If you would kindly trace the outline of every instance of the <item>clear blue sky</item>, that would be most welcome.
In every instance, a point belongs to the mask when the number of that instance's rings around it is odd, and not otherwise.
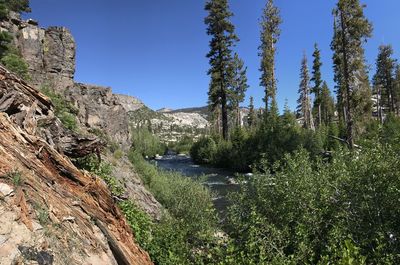
[[[209,38],[205,32],[204,18],[206,14],[204,10],[205,0],[31,0],[32,13],[27,16],[39,20],[41,26],[60,25],[68,27],[72,32],[77,43],[77,61],[76,80],[80,82],[109,86],[116,92],[136,96],[144,101],[150,108],[157,109],[164,107],[177,108],[206,105],[209,79],[206,73],[208,69],[208,60],[204,57],[208,51]],[[278,48],[277,62],[278,98],[281,109],[287,97],[291,109],[296,106],[300,63],[303,51],[308,54],[310,66],[314,42],[318,42],[322,50],[323,68],[323,77],[333,89],[330,43],[332,36],[332,19],[331,12],[336,0],[276,0],[283,18],[282,33]],[[235,15],[232,19],[241,40],[236,49],[248,67],[249,88],[248,96],[253,95],[257,106],[262,106],[263,89],[259,87],[259,61],[257,48],[259,44],[259,17],[266,0],[231,0],[231,9]],[[400,42],[399,21],[400,0],[363,0],[367,4],[366,15],[374,25],[374,36],[366,46],[368,64],[373,72],[378,47],[382,43],[393,45],[396,57],[400,59]]]

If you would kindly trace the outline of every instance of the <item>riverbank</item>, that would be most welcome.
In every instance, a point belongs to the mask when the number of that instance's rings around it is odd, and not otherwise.
[[[169,154],[151,161],[160,169],[177,172],[187,177],[194,179],[199,180],[212,191],[213,203],[221,218],[223,218],[224,213],[227,209],[229,203],[227,197],[229,192],[237,191],[239,187],[235,182],[235,173],[227,170],[221,169],[198,165],[197,166],[189,156],[182,155]]]

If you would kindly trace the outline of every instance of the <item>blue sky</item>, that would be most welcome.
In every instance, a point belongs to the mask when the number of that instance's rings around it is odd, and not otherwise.
[[[205,31],[206,27],[203,22],[206,15],[204,8],[205,0],[31,0],[32,13],[26,16],[39,20],[41,26],[46,27],[52,25],[69,27],[77,43],[77,66],[75,79],[80,82],[107,86],[111,86],[114,92],[136,96],[145,102],[150,108],[157,109],[164,107],[175,108],[202,106],[206,104],[209,78],[206,74],[209,66],[205,56],[208,51],[209,38]],[[330,42],[332,37],[332,18],[331,13],[336,0],[276,0],[276,5],[280,8],[283,19],[281,40],[278,45],[277,63],[278,99],[281,109],[286,98],[291,108],[296,107],[300,62],[304,50],[308,54],[310,67],[314,41],[318,43],[322,51],[323,67],[323,77],[333,89]],[[231,0],[231,9],[235,15],[232,19],[240,40],[236,48],[248,68],[249,89],[247,94],[254,97],[257,106],[262,106],[263,89],[259,87],[259,61],[257,48],[259,44],[259,18],[266,0]],[[371,74],[374,70],[375,59],[380,44],[392,44],[395,51],[395,57],[400,59],[400,39],[398,10],[400,10],[400,0],[363,0],[367,7],[364,12],[374,26],[374,34],[366,46],[367,61],[371,66]]]

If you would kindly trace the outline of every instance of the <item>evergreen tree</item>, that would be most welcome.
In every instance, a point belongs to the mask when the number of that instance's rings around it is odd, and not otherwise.
[[[376,62],[376,73],[373,78],[375,94],[376,94],[376,106],[378,117],[381,123],[383,123],[383,110],[388,110],[388,112],[393,113],[395,112],[395,74],[396,60],[392,58],[393,54],[393,48],[389,45],[381,45],[379,48],[379,53]]]
[[[322,65],[320,51],[317,44],[315,42],[313,56],[314,60],[313,61],[312,76],[311,80],[314,84],[313,88],[312,88],[311,92],[314,93],[315,98],[314,103],[314,109],[313,113],[317,113],[317,123],[319,126],[322,122],[321,107],[321,98],[322,86],[323,80],[322,82],[321,67]]]
[[[31,12],[31,10],[29,4],[29,0],[6,0],[7,5],[9,10],[20,13],[23,12]]]
[[[334,60],[335,80],[337,84],[338,104],[338,110],[341,115],[342,120],[346,123],[346,139],[350,148],[354,148],[354,141],[356,130],[356,122],[371,115],[371,95],[364,54],[363,44],[372,33],[372,26],[369,21],[365,18],[363,10],[364,6],[360,4],[359,0],[339,0],[336,7],[333,12],[334,16],[334,35],[331,47],[334,53],[333,60]]]
[[[248,121],[248,125],[251,129],[252,128],[256,125],[256,115],[254,105],[254,99],[251,95],[250,100],[249,108]]]
[[[247,71],[247,67],[244,67],[244,63],[235,52],[233,60],[231,65],[232,69],[230,72],[232,75],[230,79],[229,98],[229,105],[233,112],[234,122],[237,128],[241,126],[240,102],[241,103],[244,101],[246,92],[248,87],[247,81],[247,77],[246,73]]]
[[[320,99],[321,123],[327,126],[331,123],[333,122],[335,109],[334,99],[332,97],[330,91],[326,82],[324,82],[322,86]]]
[[[260,70],[262,74],[260,79],[261,79],[260,85],[264,87],[265,93],[264,101],[265,103],[265,117],[270,116],[270,120],[275,120],[278,115],[278,108],[276,98],[276,93],[277,87],[275,73],[275,66],[276,44],[278,41],[280,34],[280,29],[279,27],[282,22],[279,10],[274,4],[274,0],[268,0],[262,16],[261,27],[261,44],[259,48],[260,52],[259,55],[261,58],[261,65]]]
[[[307,129],[315,130],[315,129],[312,112],[310,96],[310,81],[309,72],[307,64],[307,58],[305,54],[304,55],[301,64],[301,72],[300,76],[301,80],[299,88],[298,111],[300,115],[304,120],[303,126]]]
[[[399,115],[400,115],[400,65],[397,65],[396,67],[395,82],[394,95],[396,107],[396,114]]]
[[[287,99],[285,101],[283,114],[281,118],[282,123],[283,127],[293,127],[297,125],[296,117],[295,113],[290,110]]]
[[[0,20],[1,20],[5,19],[8,15],[9,12],[12,11],[19,13],[26,12],[30,12],[31,10],[29,6],[29,0],[0,0]]]
[[[234,32],[234,25],[228,20],[234,15],[229,10],[229,6],[227,0],[209,0],[206,4],[205,9],[208,13],[208,15],[205,19],[205,23],[207,26],[207,34],[213,37],[210,42],[210,51],[207,55],[211,67],[208,73],[211,77],[209,92],[209,101],[211,109],[215,114],[217,108],[220,108],[220,112],[222,124],[222,135],[224,139],[228,139],[228,100],[229,78],[231,75],[232,48],[238,40],[238,39]]]

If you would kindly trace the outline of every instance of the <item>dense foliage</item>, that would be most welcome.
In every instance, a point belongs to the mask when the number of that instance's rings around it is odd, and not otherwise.
[[[233,205],[229,214],[228,223],[230,234],[240,252],[234,253],[237,264],[329,264],[381,264],[398,264],[400,246],[398,238],[400,232],[398,215],[400,211],[398,200],[400,193],[400,181],[398,173],[400,169],[399,150],[387,145],[366,143],[363,150],[356,153],[343,150],[334,155],[329,163],[318,160],[311,159],[308,153],[303,150],[287,156],[269,170],[268,162],[260,162],[265,170],[247,181],[241,183],[241,192],[232,196]],[[344,262],[349,254],[355,263]]]
[[[338,145],[337,141],[332,139],[330,136],[337,136],[337,129],[334,123],[327,126],[320,126],[315,132],[303,128],[296,122],[295,115],[287,109],[281,117],[280,116],[275,124],[270,123],[268,126],[260,126],[256,128],[238,128],[231,132],[230,140],[226,141],[217,136],[211,137],[204,137],[193,144],[190,154],[194,161],[200,164],[210,164],[219,167],[229,168],[239,171],[249,171],[254,164],[258,162],[261,158],[265,158],[272,164],[284,157],[285,153],[290,153],[301,148],[305,148],[314,157],[322,153],[327,150],[332,150]]]
[[[153,157],[157,155],[162,155],[164,154],[166,150],[166,146],[160,142],[159,138],[151,133],[148,128],[144,127],[145,128],[137,128],[133,130],[132,131],[133,150],[140,154],[144,157]]]
[[[137,215],[125,204],[121,207],[127,215],[128,220],[133,227],[135,231],[140,230],[142,241],[138,241],[149,253],[155,264],[202,264],[207,258],[207,248],[215,241],[214,234],[217,230],[216,216],[212,204],[210,191],[199,182],[172,172],[163,171],[145,161],[139,152],[132,151],[129,156],[136,170],[141,176],[145,184],[154,195],[159,202],[167,209],[159,223],[149,225],[140,214],[137,222]]]
[[[0,0],[0,20],[5,18],[7,17],[9,12],[12,11],[19,13],[24,12],[29,12],[31,11],[29,5],[29,0]]]

